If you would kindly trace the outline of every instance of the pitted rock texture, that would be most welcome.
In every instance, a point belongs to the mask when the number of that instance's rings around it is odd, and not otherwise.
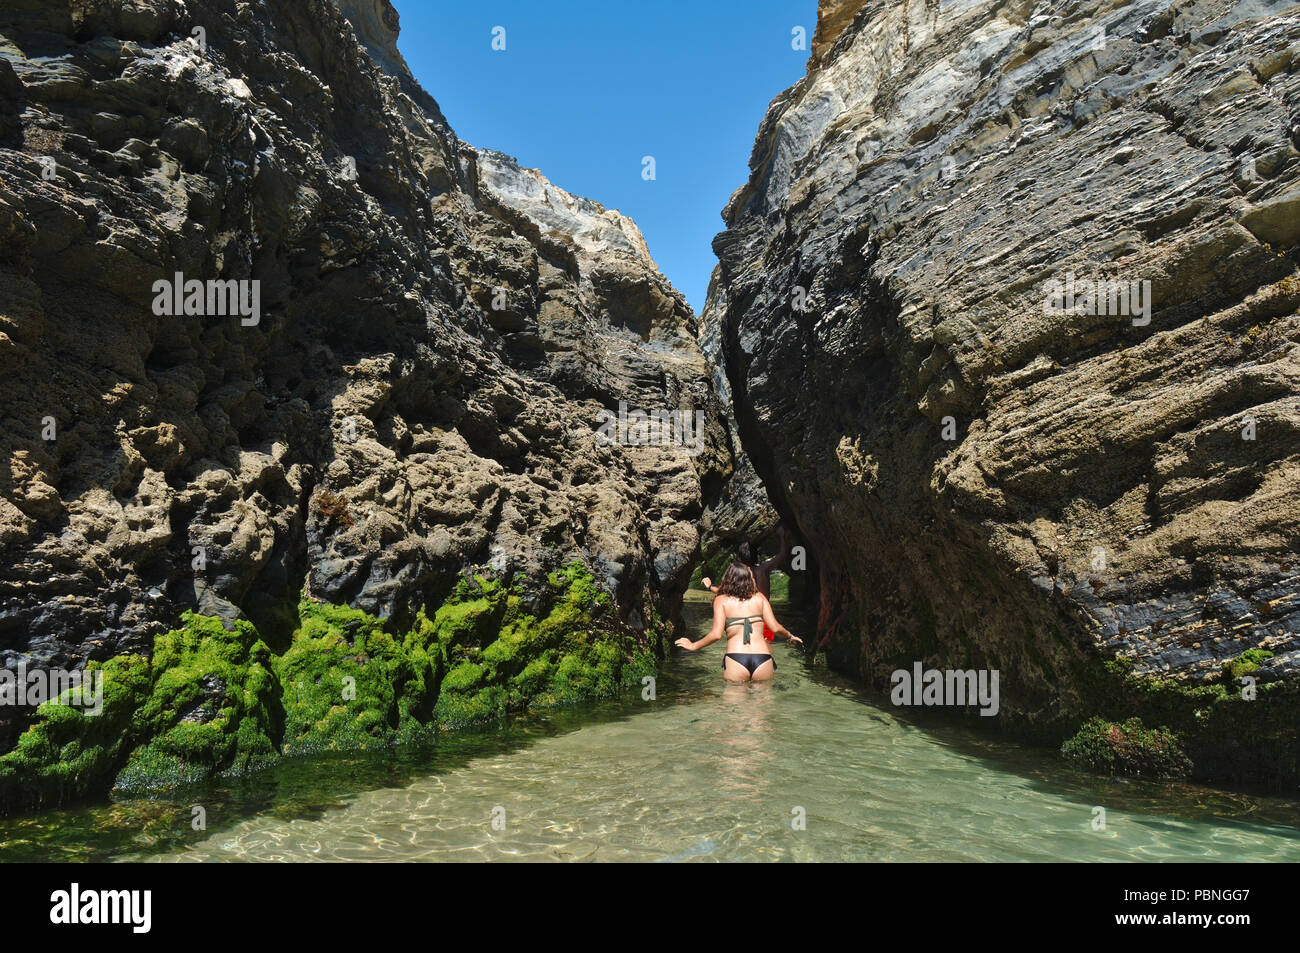
[[[724,287],[721,282],[719,269],[715,268],[708,287],[705,307],[700,317],[700,345],[712,368],[715,390],[722,405],[731,441],[733,467],[717,492],[711,493],[701,524],[702,555],[706,561],[717,564],[719,556],[733,552],[740,542],[747,540],[759,546],[763,555],[777,549],[774,533],[780,519],[741,441],[739,432],[735,425],[730,383],[728,379],[723,334],[723,323],[727,310]]]
[[[1300,317],[1300,155],[1300,6],[1281,2],[944,2],[825,2],[807,77],[774,100],[757,134],[749,182],[734,194],[714,246],[721,262],[724,357],[743,443],[780,510],[792,513],[819,560],[822,631],[832,664],[881,686],[915,659],[940,667],[1000,668],[1003,720],[1058,737],[1103,704],[1094,677],[1108,660],[1167,687],[1219,684],[1225,663],[1256,647],[1275,654],[1256,674],[1261,685],[1283,685],[1254,713],[1289,705],[1292,730],[1300,665]],[[1069,314],[1045,308],[1047,283],[1068,277],[1152,283],[1149,325],[1118,314]],[[1297,776],[1295,742],[1272,735],[1254,755],[1271,758],[1280,777]]]
[[[137,0],[131,4],[16,1],[0,9],[0,354],[3,419],[0,483],[0,655],[5,666],[69,666],[148,649],[186,606],[230,620],[246,615],[269,640],[300,594],[398,620],[443,598],[466,570],[530,580],[580,559],[614,595],[619,614],[654,649],[676,609],[698,551],[702,490],[730,469],[730,448],[690,307],[656,269],[634,224],[496,155],[461,143],[396,52],[396,14],[385,0],[334,5],[324,0]],[[600,410],[630,408],[703,410],[707,424],[698,445],[606,446],[596,441]],[[260,281],[260,318],[155,314],[155,281],[189,279]]]

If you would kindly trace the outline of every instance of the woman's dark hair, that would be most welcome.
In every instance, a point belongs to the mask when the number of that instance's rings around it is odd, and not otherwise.
[[[757,590],[755,579],[751,567],[741,562],[733,562],[726,571],[719,585],[718,594],[732,597],[742,600],[747,600],[753,597]]]
[[[748,541],[742,541],[737,548],[737,558],[738,562],[748,565],[754,565],[757,561],[755,557],[755,550],[753,544]]]

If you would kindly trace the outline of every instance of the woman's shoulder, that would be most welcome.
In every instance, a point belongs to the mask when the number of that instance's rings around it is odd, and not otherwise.
[[[717,595],[714,599],[714,607],[723,611],[728,617],[761,614],[768,601],[761,593],[756,593],[752,597],[743,600],[731,595]]]

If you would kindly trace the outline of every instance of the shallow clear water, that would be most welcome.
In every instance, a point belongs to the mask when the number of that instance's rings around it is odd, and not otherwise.
[[[720,678],[721,647],[676,655],[660,678],[654,702],[633,694],[622,700],[530,717],[498,729],[449,737],[423,756],[353,757],[290,763],[248,783],[207,789],[175,800],[132,800],[0,824],[0,857],[16,859],[303,860],[988,860],[1300,860],[1300,802],[1177,784],[1099,780],[1069,770],[1054,752],[1004,744],[946,720],[904,720],[779,644],[777,680],[767,685],[727,685]],[[193,804],[206,807],[208,831],[190,829]],[[704,607],[687,604],[688,620],[706,626]],[[1095,805],[1106,808],[1106,830],[1092,830]]]

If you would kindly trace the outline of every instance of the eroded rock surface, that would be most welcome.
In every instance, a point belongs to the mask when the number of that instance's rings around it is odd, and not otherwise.
[[[1146,714],[1192,732],[1198,772],[1297,778],[1295,687],[1300,676],[1300,490],[1300,258],[1300,7],[1284,2],[881,2],[824,2],[807,77],[773,101],[757,135],[749,182],[733,196],[714,246],[721,262],[723,350],[741,435],[779,510],[792,513],[817,554],[822,591],[822,630],[833,665],[883,687],[896,667],[999,668],[1004,721],[1059,739],[1086,713]],[[1045,307],[1050,281],[1150,281],[1150,315],[1070,313]],[[1273,653],[1258,669],[1259,700],[1241,701],[1224,668],[1253,648]]]
[[[700,344],[712,370],[715,391],[722,406],[730,440],[732,467],[719,489],[708,496],[709,501],[701,520],[702,548],[706,571],[711,565],[721,566],[741,542],[747,540],[759,546],[762,555],[775,550],[773,533],[780,520],[742,443],[735,420],[723,338],[723,322],[727,311],[724,288],[720,280],[719,270],[715,268],[708,288],[705,307],[700,317]]]
[[[0,654],[5,665],[71,666],[149,651],[186,607],[227,622],[246,617],[278,652],[298,622],[298,595],[403,625],[440,602],[469,571],[546,591],[546,575],[577,562],[590,568],[639,650],[658,650],[698,552],[702,487],[723,479],[731,451],[689,306],[657,270],[634,223],[562,190],[507,157],[464,145],[408,73],[395,44],[400,20],[388,0],[339,3],[299,0],[61,4],[18,0],[0,10],[0,459]],[[158,314],[155,282],[197,278],[259,282],[256,315]],[[702,412],[702,430],[663,444],[628,446],[599,441],[600,413],[624,402],[629,409]]]

